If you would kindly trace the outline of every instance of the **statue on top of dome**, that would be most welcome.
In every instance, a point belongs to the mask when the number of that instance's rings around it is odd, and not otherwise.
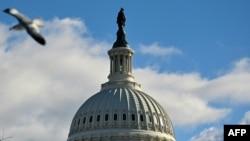
[[[113,48],[118,47],[128,47],[128,42],[126,40],[125,34],[126,34],[124,30],[125,22],[126,22],[126,18],[124,13],[124,9],[122,7],[118,13],[117,18],[117,19],[116,23],[118,24],[117,39],[113,45]]]
[[[121,8],[118,14],[117,18],[117,22],[119,29],[121,29],[125,26],[126,18],[124,13],[124,9],[122,8]]]

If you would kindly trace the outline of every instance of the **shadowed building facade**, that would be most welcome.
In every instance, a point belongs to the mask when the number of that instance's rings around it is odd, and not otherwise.
[[[120,12],[118,13],[117,20],[118,27],[117,38],[112,48],[108,52],[110,63],[110,73],[108,77],[109,81],[101,85],[101,90],[83,103],[76,113],[72,121],[67,141],[176,141],[172,123],[168,115],[158,102],[156,101],[150,96],[142,91],[140,84],[134,81],[134,78],[132,74],[132,59],[134,52],[130,47],[126,39],[124,28],[126,19],[124,13],[124,9],[121,8]]]

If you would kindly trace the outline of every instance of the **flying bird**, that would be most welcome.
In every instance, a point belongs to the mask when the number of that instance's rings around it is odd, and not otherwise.
[[[21,13],[17,10],[13,8],[8,8],[4,10],[4,12],[9,14],[13,16],[17,19],[19,23],[10,28],[10,30],[26,30],[29,35],[35,40],[42,45],[45,45],[46,43],[46,42],[43,36],[40,34],[39,27],[43,27],[44,26],[43,22],[41,18],[36,18],[32,20],[28,18],[28,17]]]

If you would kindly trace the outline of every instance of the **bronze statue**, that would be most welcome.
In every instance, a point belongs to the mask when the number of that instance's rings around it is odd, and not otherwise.
[[[122,8],[121,8],[118,14],[117,18],[117,22],[119,29],[121,29],[125,26],[126,18],[124,12],[123,13],[124,9]]]
[[[128,47],[128,42],[126,41],[124,28],[126,20],[125,13],[124,15],[124,10],[122,7],[118,13],[117,20],[118,21],[116,21],[118,25],[117,38],[117,39],[113,45],[113,48],[118,47]]]

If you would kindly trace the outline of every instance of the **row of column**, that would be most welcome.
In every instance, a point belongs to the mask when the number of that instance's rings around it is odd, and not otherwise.
[[[111,74],[115,73],[119,73],[132,74],[132,56],[126,55],[113,55],[115,56],[110,56],[110,70]]]

